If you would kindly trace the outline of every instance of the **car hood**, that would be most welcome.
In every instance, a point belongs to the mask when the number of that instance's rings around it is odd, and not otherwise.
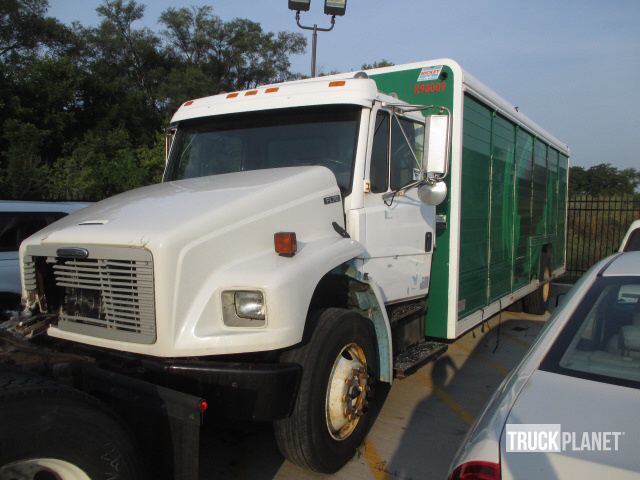
[[[640,441],[640,420],[636,414],[637,406],[640,401],[640,390],[621,386],[538,370],[530,377],[508,415],[506,424],[513,427],[522,424],[547,424],[560,425],[561,433],[571,439],[562,452],[552,453],[535,453],[507,452],[506,428],[502,435],[501,448],[502,478],[620,478],[638,478],[640,467],[637,460],[637,446]],[[594,432],[621,432],[618,451],[589,451],[581,446],[584,432],[590,436]],[[577,452],[573,445],[582,448]]]

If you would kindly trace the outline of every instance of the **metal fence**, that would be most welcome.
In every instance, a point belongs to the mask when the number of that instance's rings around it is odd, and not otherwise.
[[[599,260],[617,251],[624,235],[632,222],[640,217],[640,198],[631,196],[607,197],[576,196],[569,199],[568,206],[567,261],[567,277],[577,278]]]

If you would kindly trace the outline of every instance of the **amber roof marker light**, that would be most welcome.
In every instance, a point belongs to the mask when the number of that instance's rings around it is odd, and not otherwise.
[[[315,24],[312,26],[305,26],[300,23],[300,11],[309,11],[311,0],[288,0],[288,8],[296,12],[295,20],[299,28],[313,31],[312,40],[311,76],[316,77],[317,32],[328,32],[334,29],[335,23],[335,17],[345,15],[346,11],[346,6],[347,0],[325,0],[324,7],[324,13],[331,16],[331,26],[327,28],[322,28]]]

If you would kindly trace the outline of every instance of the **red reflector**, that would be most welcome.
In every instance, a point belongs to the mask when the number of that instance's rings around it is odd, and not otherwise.
[[[329,87],[333,87],[344,86],[346,82],[343,80],[339,81],[333,81],[329,83]]]
[[[227,100],[228,99],[231,98],[235,98],[239,95],[238,92],[233,92],[235,93],[230,93],[226,95]]]
[[[275,250],[279,255],[284,256],[293,256],[297,251],[297,245],[296,234],[293,232],[279,232],[274,234],[274,240]]]
[[[198,408],[201,413],[205,413],[206,412],[208,408],[208,404],[206,400],[202,399],[204,400],[201,400],[198,406]]]
[[[192,100],[190,100],[185,102],[184,101],[183,106],[189,106],[193,104],[195,102]]]
[[[279,88],[277,87],[270,87],[265,90],[265,93],[273,93],[278,92]]]
[[[500,480],[501,476],[500,465],[495,463],[482,461],[471,461],[458,466],[449,476],[449,480]]]
[[[250,96],[257,95],[258,91],[259,90],[248,90],[250,91],[246,91],[244,95],[246,96]]]

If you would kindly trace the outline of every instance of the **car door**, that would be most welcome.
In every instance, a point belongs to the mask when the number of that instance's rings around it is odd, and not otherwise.
[[[379,285],[387,303],[425,296],[429,287],[431,259],[434,242],[435,209],[419,200],[416,187],[401,194],[392,194],[398,189],[418,179],[421,173],[412,149],[420,159],[422,147],[424,123],[408,117],[395,117],[387,110],[379,108],[372,111],[371,132],[373,139],[367,167],[368,177],[367,192],[364,199],[364,212],[366,220],[362,242],[368,251],[362,265],[363,271]]]

